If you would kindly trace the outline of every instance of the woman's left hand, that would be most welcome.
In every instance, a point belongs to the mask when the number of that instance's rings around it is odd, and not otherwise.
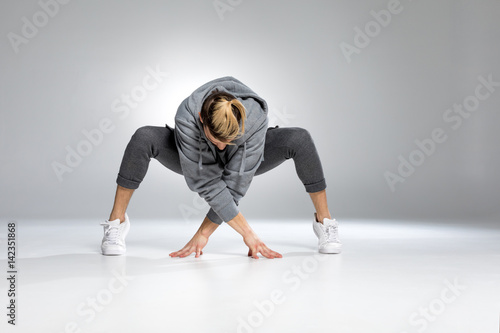
[[[178,257],[182,258],[188,256],[194,252],[196,258],[203,254],[202,250],[208,242],[208,237],[205,236],[198,232],[197,232],[189,242],[180,250],[169,254],[172,257]]]

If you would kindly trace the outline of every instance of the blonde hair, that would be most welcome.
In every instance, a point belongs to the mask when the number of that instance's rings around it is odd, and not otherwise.
[[[210,132],[217,140],[231,144],[230,142],[244,134],[245,128],[246,111],[242,103],[231,94],[224,92],[215,91],[205,100],[200,114],[204,125],[208,128]]]

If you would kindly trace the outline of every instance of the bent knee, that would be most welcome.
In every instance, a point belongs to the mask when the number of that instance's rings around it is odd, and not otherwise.
[[[136,143],[147,143],[151,141],[151,139],[154,135],[154,126],[143,126],[139,128],[138,128],[132,136],[131,141],[133,141]]]
[[[288,135],[288,139],[295,144],[303,145],[304,144],[312,143],[313,140],[311,135],[309,131],[303,128],[299,127],[290,127],[292,128],[288,128],[289,132]]]

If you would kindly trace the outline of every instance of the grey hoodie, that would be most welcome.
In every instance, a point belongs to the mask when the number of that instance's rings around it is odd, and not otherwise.
[[[263,159],[264,146],[268,123],[268,109],[266,101],[237,79],[227,76],[210,81],[197,89],[179,105],[175,118],[175,138],[184,177],[189,188],[204,198],[211,208],[206,216],[213,222],[219,224],[223,221],[227,222],[234,218],[239,212],[237,206],[240,200],[246,193],[255,173]],[[244,106],[246,110],[245,132],[243,136],[233,141],[234,145],[227,145],[225,149],[221,151],[206,138],[199,116],[204,99],[215,89],[233,94]]]

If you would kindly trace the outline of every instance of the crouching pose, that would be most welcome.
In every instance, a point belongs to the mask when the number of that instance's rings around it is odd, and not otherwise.
[[[210,81],[198,88],[180,104],[175,117],[175,128],[148,126],[141,127],[135,132],[126,148],[117,178],[117,188],[113,206],[109,219],[102,222],[104,233],[101,248],[103,255],[122,255],[126,252],[125,239],[130,227],[130,221],[126,211],[131,197],[146,175],[150,159],[154,158],[167,168],[184,176],[188,187],[199,194],[209,204],[210,209],[196,233],[186,245],[178,251],[170,253],[170,257],[186,257],[193,253],[198,257],[202,254],[210,236],[222,222],[226,222],[242,236],[244,243],[249,247],[248,256],[258,259],[258,253],[267,258],[282,258],[281,254],[268,248],[252,229],[238,208],[238,203],[245,195],[254,176],[262,174],[276,167],[288,159],[293,159],[298,177],[311,197],[315,210],[313,221],[313,229],[319,240],[318,244],[320,253],[341,253],[341,244],[338,237],[338,222],[332,218],[327,203],[326,184],[320,159],[310,133],[302,128],[290,128],[268,127],[268,109],[266,101],[241,82],[233,77],[224,77]]]

